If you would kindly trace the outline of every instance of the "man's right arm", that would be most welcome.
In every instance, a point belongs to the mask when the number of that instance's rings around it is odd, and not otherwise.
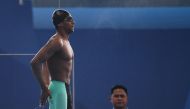
[[[38,81],[40,85],[41,89],[44,89],[48,87],[45,81],[44,81],[42,73],[44,73],[42,71],[42,67],[44,63],[43,62],[39,62],[35,60],[37,59],[33,58],[31,62],[32,69],[33,73]]]
[[[31,61],[32,70],[41,87],[41,89],[47,88],[48,86],[47,82],[44,77],[47,72],[44,72],[48,70],[42,70],[44,63],[45,65],[47,61],[59,48],[59,44],[56,42],[58,41],[52,40],[50,41],[39,50],[39,51],[34,57]]]
[[[60,47],[59,48],[59,43],[56,41],[49,41],[46,45],[39,50],[39,51],[31,61],[32,70],[39,83],[42,90],[42,92],[40,100],[40,105],[45,105],[46,101],[47,101],[47,97],[49,96],[51,97],[50,91],[48,89],[49,82],[47,82],[47,78],[49,78],[46,71],[49,71],[47,70],[46,69],[47,65],[46,64],[47,60],[57,51],[58,51]],[[45,67],[45,69],[42,68]]]

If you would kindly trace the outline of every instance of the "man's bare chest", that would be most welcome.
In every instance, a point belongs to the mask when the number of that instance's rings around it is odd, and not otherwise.
[[[64,44],[61,48],[59,52],[59,55],[63,58],[68,60],[72,60],[73,58],[73,54],[74,56],[73,50],[70,44],[68,43],[69,44]]]

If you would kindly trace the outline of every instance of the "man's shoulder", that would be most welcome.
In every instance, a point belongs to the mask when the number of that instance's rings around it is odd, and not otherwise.
[[[51,47],[59,47],[61,44],[60,39],[58,37],[54,36],[53,36],[50,38],[49,39],[45,45]]]
[[[47,42],[48,43],[52,43],[56,44],[59,43],[60,40],[59,37],[55,36],[52,36],[52,38],[51,36]]]

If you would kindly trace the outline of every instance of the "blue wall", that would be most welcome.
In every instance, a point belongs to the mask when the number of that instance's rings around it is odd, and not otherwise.
[[[117,83],[126,85],[129,91],[129,109],[189,109],[190,78],[190,71],[189,67],[190,63],[189,53],[190,43],[190,33],[189,29],[131,29],[77,29],[71,36],[71,41],[75,54],[75,59],[76,105],[76,109],[108,109],[112,108],[109,98],[110,88]],[[0,53],[36,53],[39,48],[45,43],[50,36],[54,34],[54,30],[37,30],[33,28],[32,21],[32,8],[30,2],[25,2],[25,6],[19,6],[16,1],[3,1],[0,12],[1,12],[1,28]],[[39,85],[32,74],[29,62],[33,56],[0,56],[1,75],[0,78],[1,91],[0,96],[1,96],[0,105],[2,109],[32,109],[38,105],[38,100],[40,92]]]
[[[76,28],[83,29],[102,29],[106,28],[123,29],[185,29],[190,28],[190,21],[189,23],[190,15],[190,7],[137,7],[124,7],[112,8],[114,7],[104,8],[105,7],[98,8],[92,7],[94,8],[87,8],[81,7],[79,8],[64,8],[67,10],[72,13],[72,15],[76,22]],[[51,20],[52,12],[56,9],[54,8],[43,8],[35,7],[32,9],[33,15],[34,28],[41,29],[52,29],[53,27]]]

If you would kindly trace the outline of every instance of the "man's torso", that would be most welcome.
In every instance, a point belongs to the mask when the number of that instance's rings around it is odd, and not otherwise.
[[[56,39],[58,40],[54,40],[58,42],[55,43],[60,43],[60,49],[59,49],[50,57],[51,58],[47,60],[49,72],[50,72],[51,78],[53,80],[62,81],[68,83],[66,84],[70,84],[70,78],[72,70],[73,64],[73,51],[71,46],[68,40],[64,40],[61,38]]]

